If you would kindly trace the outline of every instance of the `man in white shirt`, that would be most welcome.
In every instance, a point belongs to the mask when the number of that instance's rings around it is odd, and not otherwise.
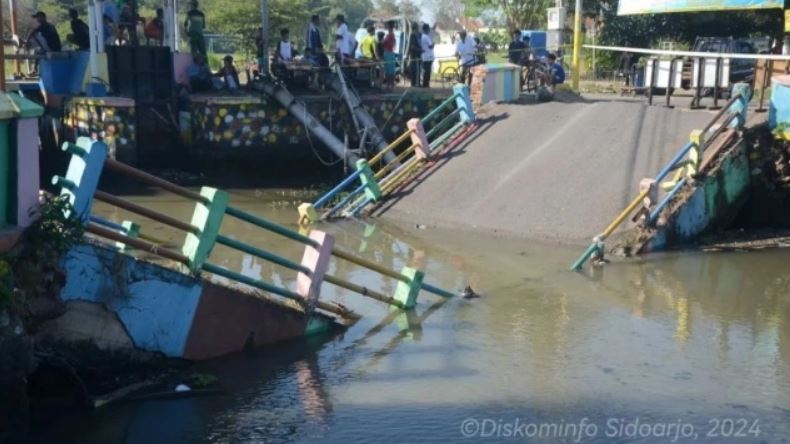
[[[456,56],[459,60],[462,70],[462,76],[464,80],[468,79],[471,66],[474,64],[475,60],[476,45],[473,39],[468,36],[466,31],[462,30],[459,34],[459,39],[456,43]]]
[[[338,41],[337,47],[339,54],[339,59],[352,58],[355,47],[353,39],[345,20],[344,15],[338,13],[336,20],[337,27],[335,32],[337,43]]]
[[[426,23],[422,26],[421,43],[420,41],[422,53],[421,56],[423,76],[422,79],[422,87],[426,88],[430,88],[430,80],[433,62],[434,60],[434,44],[430,35],[431,33],[431,27]]]

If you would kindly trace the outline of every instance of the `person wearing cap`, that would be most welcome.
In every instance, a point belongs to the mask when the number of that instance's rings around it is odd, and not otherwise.
[[[239,89],[240,86],[239,75],[237,70],[233,63],[233,57],[230,55],[226,55],[223,60],[223,66],[216,74],[224,83],[225,88],[231,91],[235,91]]]
[[[79,14],[77,10],[72,8],[69,11],[71,34],[67,36],[67,40],[74,45],[81,51],[85,51],[90,49],[90,37],[89,28],[87,24],[79,18]]]
[[[198,9],[200,3],[196,0],[192,0],[190,10],[188,11],[184,26],[186,33],[189,37],[189,42],[192,54],[199,54],[205,56],[207,55],[204,33],[206,25],[206,19],[204,13]]]
[[[54,26],[47,21],[47,15],[43,12],[39,11],[32,16],[38,22],[38,26],[32,31],[27,41],[28,46],[32,44],[38,47],[38,51],[42,53],[53,52],[60,52],[62,48],[61,40]]]

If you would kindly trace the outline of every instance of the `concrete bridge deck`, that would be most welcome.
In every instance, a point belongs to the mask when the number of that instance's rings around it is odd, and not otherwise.
[[[650,107],[642,100],[568,97],[555,102],[533,105],[503,104],[495,105],[482,112],[481,130],[437,162],[443,166],[430,169],[373,214],[429,225],[472,229],[535,239],[567,243],[586,243],[603,229],[636,195],[638,184],[643,177],[652,177],[687,142],[691,131],[704,126],[714,116],[712,111],[690,111],[682,104],[672,110],[661,105]]]

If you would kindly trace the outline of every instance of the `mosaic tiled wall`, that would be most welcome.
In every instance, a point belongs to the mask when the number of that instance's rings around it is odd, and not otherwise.
[[[275,101],[268,98],[251,97],[195,98],[190,101],[190,137],[193,146],[203,150],[231,150],[239,148],[264,148],[296,146],[306,146],[309,142],[302,124]],[[407,121],[412,118],[424,116],[444,100],[444,95],[422,94],[368,96],[363,98],[364,106],[381,128],[386,139],[393,139],[405,131]],[[347,133],[352,144],[356,142],[356,129],[345,104],[327,97],[303,99],[309,111],[342,140]]]
[[[136,142],[136,122],[135,103],[132,99],[118,98],[72,98],[66,106],[65,126],[70,133],[68,138],[72,141],[79,137],[86,137],[97,138],[104,141],[108,145],[109,155],[113,158],[126,163],[135,164],[137,151]]]

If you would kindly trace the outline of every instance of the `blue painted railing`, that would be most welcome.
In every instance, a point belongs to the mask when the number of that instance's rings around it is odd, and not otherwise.
[[[464,85],[458,85],[453,89],[454,93],[420,120],[416,128],[411,127],[373,158],[358,165],[357,170],[311,204],[306,203],[299,206],[300,223],[304,225],[336,216],[356,216],[368,206],[377,202],[383,197],[392,192],[402,183],[421,165],[424,158],[437,150],[463,129],[477,120],[471,105],[468,88]],[[395,161],[384,165],[379,165],[384,155],[402,145],[411,138],[412,144],[398,155]],[[327,206],[358,181],[361,183],[326,211]],[[424,147],[413,139],[423,140],[428,146]],[[427,132],[421,133],[425,127],[431,127]],[[422,150],[423,155],[417,155],[417,150]]]
[[[656,176],[652,186],[656,187],[656,196],[663,185],[670,189],[653,208],[648,208],[648,213],[643,222],[649,226],[655,226],[661,214],[689,181],[688,177],[700,174],[698,169],[706,149],[726,128],[740,128],[745,124],[747,115],[748,103],[751,97],[751,92],[747,84],[738,84],[733,87],[732,97],[727,105],[723,107],[703,129],[692,133],[691,141],[684,145],[660,171]],[[603,256],[606,239],[635,211],[644,205],[641,203],[651,195],[651,189],[645,189],[614,220],[602,233],[594,237],[591,243],[578,259],[571,266],[572,271],[579,271],[589,259],[597,255]],[[667,183],[663,182],[672,172],[684,167],[687,168],[686,174],[677,173],[675,180]],[[691,152],[695,150],[695,159],[690,158]]]

